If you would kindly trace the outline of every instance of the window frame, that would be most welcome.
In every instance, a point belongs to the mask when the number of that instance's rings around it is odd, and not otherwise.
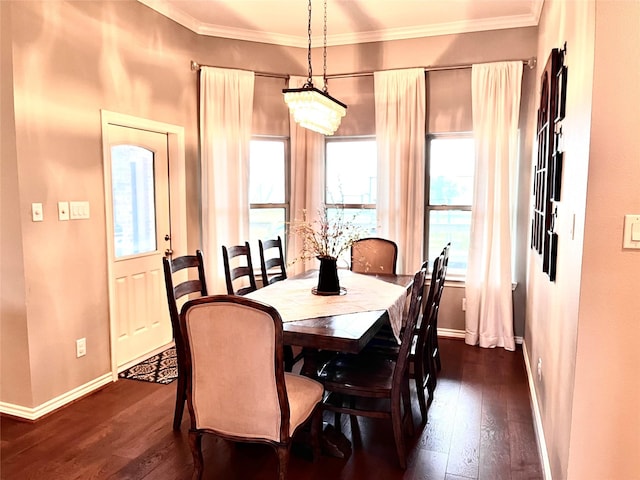
[[[283,143],[284,157],[284,203],[249,203],[249,213],[253,210],[283,208],[285,213],[284,224],[283,253],[286,256],[288,245],[287,238],[289,234],[290,212],[290,171],[291,167],[290,160],[290,139],[286,136],[262,135],[252,135],[250,141],[279,141]],[[251,161],[249,158],[249,177],[250,175]],[[249,234],[251,230],[251,225],[249,225]]]
[[[372,141],[377,144],[375,135],[362,135],[358,136],[325,137],[324,148],[324,178],[323,203],[327,209],[331,209],[344,208],[345,210],[350,209],[359,209],[366,210],[368,209],[377,210],[377,203],[358,203],[354,204],[350,203],[339,203],[329,202],[327,196],[327,147],[328,143],[363,141]],[[377,174],[377,155],[376,157],[376,176]],[[376,186],[376,200],[377,198],[377,184]]]
[[[431,205],[430,201],[431,171],[431,143],[433,140],[450,139],[474,139],[473,131],[463,131],[459,132],[446,132],[430,133],[426,135],[425,150],[425,196],[424,215],[423,238],[424,243],[423,248],[423,256],[430,260],[429,272],[431,268],[432,259],[429,259],[430,221],[431,212],[446,211],[467,211],[471,212],[473,209],[473,202],[469,205]],[[466,270],[460,273],[454,272],[447,273],[449,276],[464,279],[466,276]]]

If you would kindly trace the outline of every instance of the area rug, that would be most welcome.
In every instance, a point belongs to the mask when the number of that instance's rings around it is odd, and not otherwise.
[[[173,382],[177,377],[177,363],[175,347],[171,347],[166,350],[143,361],[124,371],[119,373],[119,377],[129,379],[166,384]]]

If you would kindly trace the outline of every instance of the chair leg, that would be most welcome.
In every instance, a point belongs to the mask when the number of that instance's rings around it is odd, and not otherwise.
[[[426,422],[427,411],[427,407],[425,395],[425,385],[424,360],[421,352],[416,352],[416,355],[413,360],[414,372],[414,378],[416,387],[416,391],[422,419],[423,422]]]
[[[202,433],[190,429],[189,434],[189,443],[193,457],[194,465],[193,480],[201,480],[203,473],[203,458],[202,454],[201,445]]]
[[[407,378],[402,390],[402,397],[404,409],[404,414],[402,418],[403,424],[405,416],[409,424],[408,425],[407,431],[412,437],[414,434],[414,429],[411,402],[409,379]]]
[[[402,426],[403,420],[402,418],[401,403],[400,397],[401,393],[396,394],[391,400],[391,419],[393,428],[394,438],[399,462],[401,469],[406,469],[406,456],[404,442],[404,434]]]
[[[320,406],[316,406],[311,418],[311,444],[312,448],[313,462],[315,462],[319,459],[321,454],[320,441],[320,432],[322,428],[322,417],[323,411]]]
[[[286,480],[287,472],[289,457],[290,446],[290,442],[285,445],[279,445],[276,447],[278,458],[278,480]]]
[[[180,430],[181,426],[184,409],[186,398],[186,379],[184,373],[183,375],[179,370],[178,374],[176,395],[176,399],[174,412],[173,427],[174,430]]]
[[[429,395],[429,405],[433,398],[437,380],[436,376],[437,374],[437,368],[435,358],[434,347],[434,343],[433,336],[430,336],[428,346],[429,344],[427,359],[426,357],[428,374],[427,381],[427,387]]]
[[[294,357],[292,347],[289,345],[285,345],[283,349],[285,370],[286,372],[290,372],[293,370],[294,362]]]

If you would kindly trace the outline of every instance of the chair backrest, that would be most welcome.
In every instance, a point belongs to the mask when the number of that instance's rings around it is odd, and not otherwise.
[[[420,359],[427,344],[430,314],[433,309],[437,308],[438,296],[441,291],[441,283],[440,279],[442,278],[443,258],[441,253],[434,261],[428,291],[424,298],[422,306],[421,318],[417,330],[416,356]]]
[[[420,269],[414,276],[408,312],[404,322],[404,328],[401,334],[401,343],[393,376],[393,382],[394,386],[399,383],[406,372],[413,339],[417,323],[421,313],[424,296],[425,278],[426,273],[424,269]]]
[[[281,238],[279,235],[276,239],[271,239],[263,241],[259,239],[259,248],[261,265],[261,269],[263,286],[265,286],[275,282],[283,280],[287,278],[284,256]],[[271,249],[274,249],[274,255],[269,257],[268,258],[266,253]]]
[[[438,304],[439,304],[444,288],[446,274],[448,266],[449,256],[451,244],[450,241],[443,249],[440,255],[442,259],[442,264],[441,281],[439,285],[439,290],[437,300]]]
[[[173,258],[163,257],[163,266],[168,305],[169,309],[178,360],[178,368],[181,368],[184,353],[182,337],[179,324],[179,314],[180,308],[178,304],[179,300],[188,295],[198,293],[202,296],[208,295],[204,269],[203,253],[198,249],[194,255],[187,255]],[[188,273],[195,270],[197,274],[197,278],[190,277]]]
[[[351,245],[351,270],[357,273],[380,274],[396,274],[396,267],[398,252],[398,248],[396,243],[390,240],[376,237],[361,238]]]
[[[228,295],[215,295],[186,302],[182,309],[180,323],[185,342],[187,379],[187,399],[191,417],[191,428],[211,430],[215,433],[236,437],[285,441],[289,434],[289,406],[285,384],[282,321],[278,312],[271,306],[243,297]]]
[[[244,295],[250,292],[257,290],[257,286],[254,275],[251,257],[251,253],[249,243],[245,241],[245,244],[230,247],[222,246],[223,257],[227,290],[228,295]],[[234,287],[234,282],[239,278],[242,285],[238,288]]]

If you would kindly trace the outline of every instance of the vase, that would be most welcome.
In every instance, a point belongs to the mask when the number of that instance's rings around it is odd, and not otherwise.
[[[341,293],[337,269],[337,258],[326,256],[324,257],[318,257],[320,265],[318,280],[318,284],[315,292],[320,295],[338,295]]]

